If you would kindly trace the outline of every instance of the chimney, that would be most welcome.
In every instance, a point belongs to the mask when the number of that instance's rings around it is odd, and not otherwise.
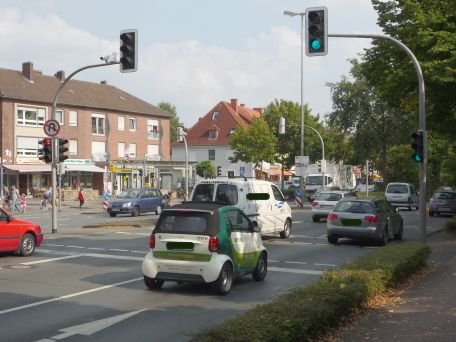
[[[65,80],[65,72],[62,70],[59,71],[55,73],[57,74],[53,75],[59,80],[62,82]]]
[[[263,114],[264,109],[261,107],[257,107],[255,108],[252,109],[258,112],[258,113]]]
[[[231,99],[231,106],[237,113],[238,100],[239,99]]]
[[[107,80],[103,80],[99,82],[101,83],[99,84],[106,85],[108,84]]]
[[[30,81],[33,82],[33,63],[31,62],[24,62],[22,65],[22,72],[25,77]]]

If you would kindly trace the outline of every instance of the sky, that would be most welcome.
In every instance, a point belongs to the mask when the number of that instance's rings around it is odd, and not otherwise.
[[[276,99],[281,99],[301,103],[301,18],[285,16],[283,11],[305,12],[306,8],[325,5],[328,9],[328,32],[334,34],[381,34],[381,30],[377,25],[377,15],[369,0],[196,0],[132,0],[126,1],[72,0],[0,0],[0,68],[21,70],[23,62],[33,62],[34,68],[52,76],[61,69],[67,75],[84,66],[101,63],[100,57],[119,52],[119,33],[126,29],[138,29],[138,71],[133,73],[120,73],[118,64],[84,71],[76,75],[75,79],[94,82],[105,81],[153,105],[166,101],[176,107],[177,115],[187,128],[191,127],[220,101],[230,101],[233,97],[250,108],[265,107]],[[308,105],[314,115],[324,116],[332,110],[331,94],[326,82],[339,82],[344,75],[349,76],[350,66],[349,59],[358,57],[370,44],[370,39],[329,38],[327,57],[303,57],[303,102]]]

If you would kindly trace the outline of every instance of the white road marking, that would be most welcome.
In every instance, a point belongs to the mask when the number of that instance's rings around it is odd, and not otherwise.
[[[143,277],[128,280],[120,282],[91,289],[84,291],[73,293],[58,297],[33,303],[4,310],[0,310],[0,315],[25,309],[42,305],[71,298],[104,290],[108,289],[143,280]]]
[[[130,252],[134,253],[138,253],[143,254],[148,253],[148,251],[143,251],[131,250]]]
[[[293,261],[285,261],[286,264],[304,264],[302,265],[309,264],[305,262]]]
[[[129,250],[123,249],[107,249],[110,251],[126,252],[129,252]]]
[[[331,264],[315,263],[314,264],[314,265],[319,266],[324,266],[333,267],[337,267],[340,265]]]
[[[66,245],[58,244],[42,244],[45,246],[52,246],[59,247],[63,247]]]
[[[288,268],[268,267],[268,271],[279,272],[294,273],[301,274],[318,275],[322,275],[324,271],[308,270],[294,269]]]
[[[57,261],[68,259],[75,258],[79,257],[81,255],[70,255],[68,256],[46,259],[29,262],[21,263],[23,265],[31,265],[43,263]]]
[[[84,249],[87,247],[81,246],[67,245],[65,246],[68,248],[75,248],[80,249]]]
[[[302,238],[319,239],[324,239],[322,238],[326,239],[327,238],[326,235],[317,236],[301,235],[297,235],[293,234],[289,237],[294,238]]]

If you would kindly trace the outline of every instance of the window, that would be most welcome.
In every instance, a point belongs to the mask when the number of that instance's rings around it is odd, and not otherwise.
[[[218,201],[226,203],[232,205],[234,205],[238,203],[238,193],[237,188],[235,185],[227,184],[220,184],[217,186],[216,195],[216,201]]]
[[[43,138],[22,137],[18,137],[17,140],[17,146],[16,153],[18,157],[31,157],[36,158],[37,156],[38,145],[38,141],[42,139]]]
[[[78,120],[77,111],[69,111],[69,126],[77,126]]]
[[[55,118],[62,126],[64,123],[64,111],[62,110],[56,110],[55,117]]]
[[[212,116],[212,120],[214,121],[218,120],[220,113],[216,111],[214,112],[213,112]]]
[[[129,130],[132,131],[136,131],[136,118],[129,118]]]
[[[136,156],[136,144],[129,144],[128,153],[129,151],[129,157],[135,158]]]
[[[92,134],[100,135],[104,135],[105,131],[105,116],[102,114],[98,114],[94,113],[93,115],[92,113]]]
[[[98,155],[104,155],[104,154],[106,150],[105,146],[105,142],[101,141],[92,141],[91,151],[93,156],[93,154]]]
[[[17,110],[17,122],[16,120],[17,125],[24,126],[39,127],[44,125],[46,112],[44,108],[26,107],[18,107]]]
[[[276,201],[284,201],[284,198],[282,194],[279,189],[275,186],[272,186],[272,189],[274,197]]]
[[[148,120],[147,123],[147,129],[148,139],[157,140],[159,139],[159,131],[158,120]]]
[[[157,145],[148,145],[147,148],[147,154],[150,155],[159,155],[159,146]]]
[[[227,225],[227,226],[231,228],[231,230],[244,231],[246,232],[250,230],[250,224],[245,214],[238,210],[230,210],[225,213],[225,217]]]
[[[218,130],[214,129],[210,130],[209,131],[209,139],[213,139],[211,140],[217,139],[218,134]]]
[[[78,151],[78,140],[69,140],[69,155],[77,155]]]
[[[229,133],[230,135],[235,133],[235,128],[231,128]]]
[[[124,158],[125,156],[125,143],[118,143],[118,158]]]
[[[118,129],[119,131],[123,131],[125,128],[125,116],[119,116],[118,119]]]
[[[208,150],[208,159],[211,160],[215,160],[215,150]]]

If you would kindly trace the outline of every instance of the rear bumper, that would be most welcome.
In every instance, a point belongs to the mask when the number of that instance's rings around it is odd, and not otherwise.
[[[327,227],[327,235],[330,236],[354,238],[378,239],[382,237],[382,232],[376,227],[366,227],[362,228],[358,227],[357,228],[353,227]]]

